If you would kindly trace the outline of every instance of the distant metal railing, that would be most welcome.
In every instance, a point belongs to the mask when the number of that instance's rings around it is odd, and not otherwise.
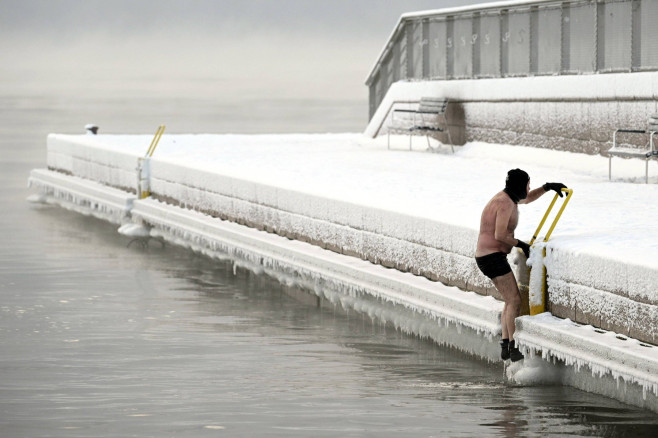
[[[530,0],[522,3],[495,3],[491,6],[483,5],[406,14],[402,16],[377,60],[366,81],[369,91],[369,112],[372,117],[392,84],[401,80],[443,80],[512,77],[543,75],[584,74],[658,70],[658,0]]]

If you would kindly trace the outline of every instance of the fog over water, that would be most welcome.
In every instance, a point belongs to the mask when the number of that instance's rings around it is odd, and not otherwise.
[[[220,101],[233,101],[246,98],[347,99],[358,101],[364,109],[368,100],[364,80],[401,14],[406,12],[479,3],[475,1],[444,0],[380,1],[376,0],[300,1],[288,0],[214,1],[206,0],[172,1],[27,0],[23,1],[1,0],[0,5],[0,48],[4,56],[0,68],[0,80],[4,90],[8,87],[42,93],[55,86],[67,91],[89,94],[100,93],[108,87],[127,98],[136,91],[162,95],[195,94],[214,97]]]

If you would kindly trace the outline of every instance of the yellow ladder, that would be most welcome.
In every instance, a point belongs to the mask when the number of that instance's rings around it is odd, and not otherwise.
[[[157,130],[144,157],[138,157],[137,174],[137,191],[138,199],[144,199],[151,195],[150,188],[150,160],[165,130],[165,125],[160,125]]]
[[[536,315],[546,311],[547,295],[547,274],[545,265],[542,264],[542,287],[540,300],[540,304],[532,304],[533,300],[529,296],[529,311],[530,315]],[[555,217],[548,231],[543,240],[544,243],[548,241],[560,218],[573,193],[573,189],[563,188],[562,191],[567,194],[562,205]],[[560,194],[556,193],[546,212],[529,243],[532,246],[545,223],[557,200],[559,195]],[[542,257],[546,258],[546,248],[544,245]],[[532,294],[531,289],[528,294]]]
[[[165,125],[160,125],[157,130],[147,151],[145,155],[145,158],[151,158],[156,148],[165,129]]]

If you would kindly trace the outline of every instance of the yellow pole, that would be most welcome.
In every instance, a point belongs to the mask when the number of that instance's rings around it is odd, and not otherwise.
[[[157,130],[144,157],[138,159],[138,196],[140,200],[150,196],[150,162],[149,158],[151,158],[165,130],[165,125],[160,125]]]
[[[145,157],[152,157],[153,154],[165,129],[165,125],[160,125],[157,130],[147,151],[145,155]]]
[[[146,152],[145,157],[148,157],[151,151],[160,131],[160,127],[159,126]]]
[[[532,245],[536,239],[539,233],[550,213],[558,197],[558,194],[556,193],[553,199],[548,207],[546,212],[539,224],[528,245]]]
[[[542,278],[541,303],[536,305],[529,304],[530,315],[536,315],[546,311],[547,294],[548,290],[547,285],[547,273],[545,265],[542,262]],[[563,188],[562,191],[566,193],[566,197],[561,207],[556,215],[543,241],[547,242],[556,226],[566,206],[570,200],[573,193],[573,189]],[[531,244],[535,240],[546,220],[559,195],[556,193],[532,239]],[[543,250],[543,258],[546,258],[546,248],[544,245]]]
[[[573,193],[573,189],[563,188],[562,191],[566,193],[566,197],[551,226],[547,234],[544,239],[544,242],[547,242],[563,212],[566,206],[570,200]],[[556,196],[557,198],[557,193]]]
[[[532,291],[528,291],[531,296],[529,296],[529,315],[535,315],[546,312],[547,292],[547,273],[545,265],[544,266],[542,262],[542,277],[540,303],[533,305],[532,302],[533,301],[532,296]],[[542,255],[544,259],[546,256],[546,249],[544,246],[542,249]]]

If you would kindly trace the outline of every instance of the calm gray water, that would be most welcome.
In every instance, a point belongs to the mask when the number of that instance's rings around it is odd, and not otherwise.
[[[0,109],[3,124],[0,140],[0,223],[3,239],[0,255],[0,437],[212,437],[216,436],[377,437],[656,436],[658,421],[656,414],[567,387],[516,387],[505,384],[502,364],[490,364],[400,332],[366,316],[322,302],[301,291],[286,288],[274,280],[170,246],[128,247],[129,240],[117,234],[115,226],[53,207],[26,203],[28,170],[45,165],[45,137],[48,132],[80,132],[84,123],[97,122],[103,132],[152,133],[160,123],[167,123],[169,132],[336,132],[360,130],[365,122],[365,104],[358,102],[271,101],[258,105],[229,106],[204,98],[138,96],[130,98],[52,90],[50,94],[12,92],[5,83]]]

